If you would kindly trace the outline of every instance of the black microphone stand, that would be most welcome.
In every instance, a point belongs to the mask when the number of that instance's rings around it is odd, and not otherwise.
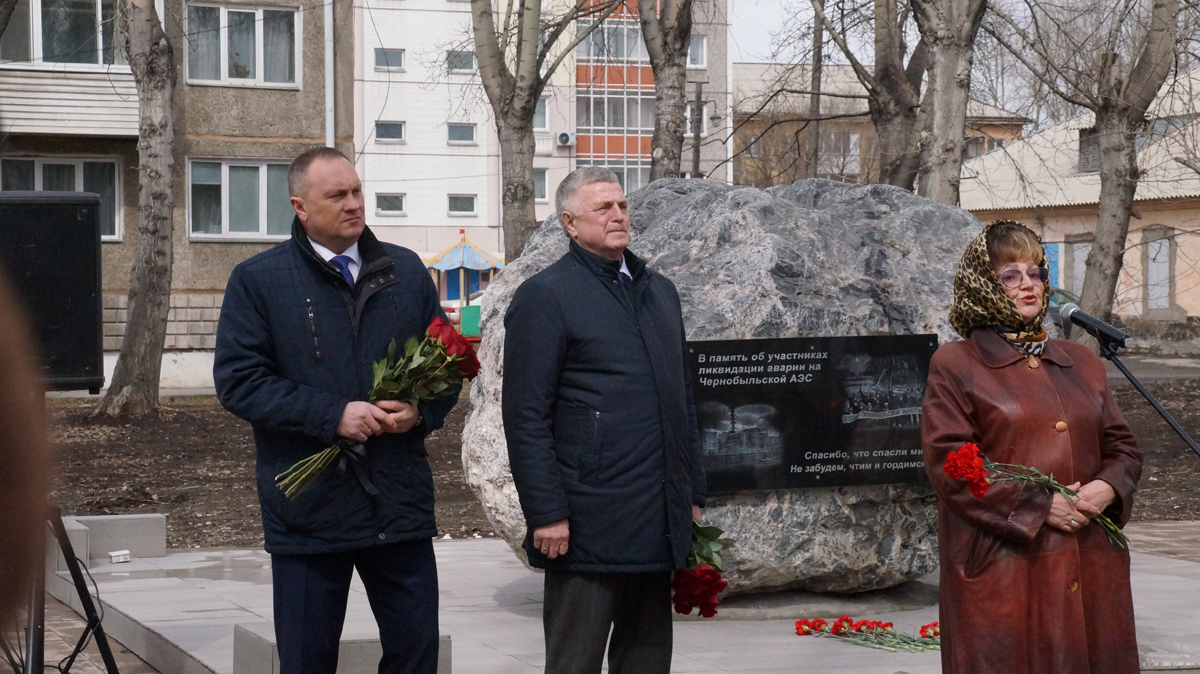
[[[1145,398],[1167,423],[1185,442],[1193,452],[1200,456],[1200,446],[1189,435],[1171,416],[1156,399],[1125,366],[1117,356],[1117,346],[1102,338],[1098,338],[1100,346],[1100,354],[1113,363]]]

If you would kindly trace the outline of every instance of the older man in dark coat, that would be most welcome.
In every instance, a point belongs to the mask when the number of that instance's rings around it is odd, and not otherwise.
[[[521,285],[506,314],[503,414],[511,467],[529,531],[523,544],[533,566],[546,569],[544,616],[548,674],[598,674],[607,644],[611,674],[668,673],[672,647],[670,584],[672,570],[685,567],[693,526],[704,504],[705,480],[686,356],[686,340],[675,286],[626,249],[630,239],[627,203],[614,173],[602,168],[582,168],[569,175],[559,186],[555,204],[572,243],[566,256]]]
[[[228,410],[252,424],[257,448],[257,481],[267,550],[272,556],[275,626],[282,674],[334,674],[352,574],[358,570],[379,627],[383,652],[379,674],[433,674],[437,668],[438,628],[438,583],[431,538],[436,535],[433,481],[422,440],[439,427],[457,399],[457,385],[443,398],[414,405],[393,401],[365,402],[372,379],[371,363],[384,357],[390,342],[424,334],[433,317],[444,317],[431,278],[415,252],[378,241],[364,223],[362,187],[352,164],[336,149],[318,148],[298,156],[288,173],[289,188],[297,214],[291,239],[238,265],[228,281],[217,334],[214,375],[219,400]],[[288,501],[274,480],[291,465],[342,439],[359,444],[296,498]]]

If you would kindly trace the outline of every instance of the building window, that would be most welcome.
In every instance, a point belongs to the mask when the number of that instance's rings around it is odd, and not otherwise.
[[[706,67],[706,43],[705,36],[699,35],[692,35],[690,43],[687,58],[687,67],[699,69]]]
[[[405,122],[381,122],[376,122],[376,139],[379,141],[405,141]]]
[[[1094,173],[1100,171],[1099,134],[1095,128],[1079,130],[1078,173]]]
[[[291,206],[287,185],[288,164],[238,160],[218,161],[194,160],[189,163],[189,231],[194,239],[222,238],[227,239],[250,238],[285,238],[290,235],[294,212]]]
[[[187,40],[187,78],[189,82],[200,83],[289,85],[297,83],[297,71],[300,61],[297,19],[297,11],[293,9],[249,9],[194,5],[187,6],[185,33]]]
[[[694,137],[692,118],[694,103],[688,102],[685,107],[685,138],[690,137]],[[707,104],[702,107],[702,116],[700,120],[700,136],[703,137],[707,135],[708,118],[712,109]]]
[[[376,213],[380,215],[405,215],[405,194],[376,194]]]
[[[744,146],[743,157],[748,158],[758,158],[762,156],[762,146],[761,136],[751,134],[746,136],[746,140]]]
[[[536,131],[549,131],[547,110],[548,100],[546,97],[540,97],[535,108],[533,119],[533,129]]]
[[[649,184],[650,162],[641,160],[631,160],[623,163],[599,161],[592,162],[581,160],[576,164],[581,167],[592,165],[604,167],[612,171],[617,177],[623,191],[628,194]]]
[[[101,202],[99,220],[101,237],[105,240],[120,240],[121,233],[119,164],[115,159],[82,159],[53,157],[39,158],[5,157],[0,160],[0,190],[7,191],[43,190],[47,191],[90,192],[100,194]]]
[[[447,65],[450,72],[457,72],[461,73],[472,72],[475,70],[475,55],[473,51],[458,51],[452,50],[447,52]]]
[[[548,202],[547,183],[547,169],[534,169],[533,173],[534,197],[536,202]]]
[[[653,94],[639,96],[636,92],[616,90],[603,93],[593,91],[593,95],[581,94],[576,97],[577,125],[579,132],[603,134],[611,131],[622,133],[652,132],[654,127],[655,105]]]
[[[616,20],[608,19],[577,46],[576,57],[585,61],[592,60],[614,62],[648,62],[648,56],[638,21]],[[592,23],[588,21],[578,21],[580,32],[587,30]]]
[[[388,69],[399,70],[404,68],[404,63],[405,49],[395,49],[377,48],[374,50],[375,62],[375,68],[379,70],[386,70]]]
[[[1175,255],[1176,257],[1174,234],[1172,230],[1154,226],[1144,231],[1145,252],[1143,254],[1143,281],[1145,286],[1144,301],[1147,314],[1156,310],[1170,310],[1174,303],[1173,283]]]
[[[1083,287],[1086,271],[1086,261],[1092,246],[1092,241],[1075,241],[1064,244],[1064,258],[1062,270],[1065,289],[1078,296],[1082,295]]]
[[[448,209],[450,215],[475,215],[476,195],[458,195],[452,194],[448,196]]]
[[[125,64],[122,36],[114,30],[116,0],[18,0],[0,42],[0,61],[84,64]]]
[[[475,144],[475,124],[455,123],[450,123],[447,125],[448,131],[447,141],[451,144]]]
[[[860,140],[858,132],[836,131],[822,131],[821,136],[817,170],[818,176],[841,182],[857,182],[860,171]]]

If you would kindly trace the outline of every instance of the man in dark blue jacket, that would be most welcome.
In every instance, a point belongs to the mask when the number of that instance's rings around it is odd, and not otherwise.
[[[544,616],[547,674],[599,674],[607,645],[611,674],[668,674],[672,647],[670,584],[672,570],[684,567],[706,488],[686,355],[686,342],[679,299],[673,284],[626,249],[630,238],[627,204],[615,175],[606,169],[589,167],[572,172],[559,186],[555,204],[571,242],[568,254],[518,287],[506,315],[503,416],[511,468],[528,527],[524,547],[533,566],[546,569]]]
[[[434,674],[438,664],[438,587],[432,540],[436,533],[433,482],[423,443],[425,436],[439,427],[457,400],[458,385],[443,398],[416,406],[397,402],[365,403],[372,381],[371,363],[384,357],[390,341],[422,335],[433,317],[444,317],[435,288],[421,260],[411,251],[378,241],[364,223],[362,187],[352,164],[339,151],[319,147],[296,158],[287,179],[295,216],[292,239],[238,265],[228,281],[218,329],[214,373],[219,399],[228,410],[252,424],[257,448],[257,479],[267,551],[272,555],[275,624],[282,674],[334,674],[353,570],[359,571],[379,627],[382,647],[381,673]],[[359,443],[292,501],[275,484],[276,476],[298,461],[342,440]]]

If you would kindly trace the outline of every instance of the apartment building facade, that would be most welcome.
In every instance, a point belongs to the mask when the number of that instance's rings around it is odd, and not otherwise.
[[[352,147],[353,59],[350,0],[312,6],[286,0],[243,2],[164,0],[157,8],[175,56],[178,75],[173,106],[175,128],[172,297],[162,383],[168,386],[203,386],[211,382],[211,352],[221,300],[229,274],[237,263],[288,238],[292,219],[286,184],[287,164],[304,149],[332,142],[347,150]],[[21,0],[0,41],[0,115],[6,132],[0,143],[0,190],[53,190],[97,192],[101,197],[101,247],[106,371],[110,374],[126,328],[128,290],[138,224],[138,97],[119,32],[114,29],[115,0],[73,3]],[[325,59],[326,24],[336,42],[331,64]],[[332,78],[333,90],[326,91],[326,77]]]

